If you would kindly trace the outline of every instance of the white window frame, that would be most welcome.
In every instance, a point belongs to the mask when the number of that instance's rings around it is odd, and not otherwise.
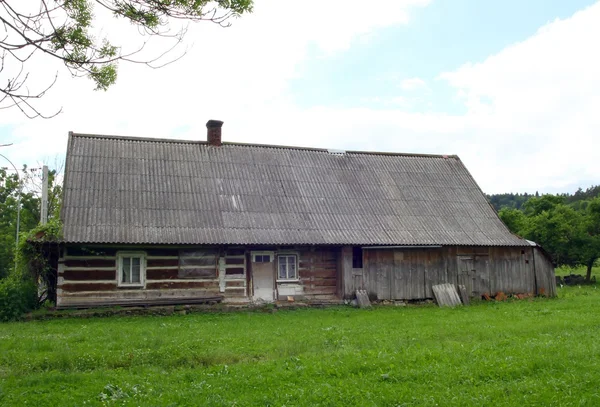
[[[270,255],[270,262],[268,263],[273,263],[274,261],[275,255],[274,251],[252,251],[251,254],[251,261],[252,263],[256,263],[256,261],[255,260],[257,255],[260,256]]]
[[[116,275],[117,283],[118,287],[145,287],[146,281],[146,252],[117,252],[117,270]],[[140,283],[123,283],[122,280],[123,262],[123,258],[140,258]]]
[[[278,253],[277,256],[277,262],[276,266],[277,266],[276,270],[277,282],[298,282],[299,280],[299,264],[298,266],[299,260],[298,262],[299,257],[297,253]],[[294,257],[295,261],[295,271],[296,275],[295,278],[280,278],[279,275],[280,257]]]

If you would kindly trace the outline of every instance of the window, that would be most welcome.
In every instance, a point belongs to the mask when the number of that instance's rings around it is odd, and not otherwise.
[[[252,262],[255,263],[269,263],[273,261],[273,252],[269,252],[269,251],[265,252],[261,252],[257,251],[258,252],[253,252],[251,253],[252,257]]]
[[[278,280],[298,280],[297,267],[297,255],[278,255]]]
[[[353,251],[352,260],[353,268],[363,268],[363,251],[361,247],[353,247]]]
[[[118,261],[118,286],[143,286],[145,282],[145,253],[119,253],[117,257]]]
[[[216,250],[181,250],[179,253],[179,266],[178,277],[184,279],[213,279],[217,277],[217,265],[219,254]]]

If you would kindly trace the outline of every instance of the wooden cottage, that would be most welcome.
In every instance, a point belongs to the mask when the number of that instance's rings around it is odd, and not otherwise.
[[[237,302],[272,302],[277,300],[336,301],[354,297],[355,289],[365,289],[375,299],[410,300],[432,298],[432,285],[446,282],[464,284],[472,296],[498,292],[555,294],[554,267],[538,246],[509,233],[458,156],[339,151],[305,148],[220,142],[222,121],[208,121],[208,141],[133,138],[69,133],[62,212],[64,243],[58,269],[57,303],[58,307],[81,307],[111,304],[166,304],[214,301]]]

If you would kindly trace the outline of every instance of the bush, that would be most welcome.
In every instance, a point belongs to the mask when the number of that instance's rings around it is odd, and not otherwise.
[[[14,276],[10,276],[0,281],[0,321],[6,321],[18,319],[23,314],[36,308],[38,301],[36,284],[32,281]]]

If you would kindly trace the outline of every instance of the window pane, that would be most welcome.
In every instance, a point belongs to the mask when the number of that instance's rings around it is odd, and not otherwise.
[[[281,279],[297,279],[296,264],[296,256],[285,255],[287,256],[278,256],[279,269],[278,278]]]
[[[131,270],[130,258],[126,257],[122,257],[122,282],[125,283],[130,283],[131,281],[130,268]]]
[[[286,266],[285,257],[280,257],[279,260],[279,279],[286,279],[286,274],[287,276],[286,270]]]
[[[140,258],[131,258],[132,265],[131,278],[131,283],[139,283],[141,282],[140,275]]]
[[[257,263],[266,263],[271,262],[271,260],[270,255],[254,255],[254,262]]]
[[[295,279],[297,278],[296,271],[296,267],[295,256],[289,256],[288,259],[288,278],[291,279]]]

